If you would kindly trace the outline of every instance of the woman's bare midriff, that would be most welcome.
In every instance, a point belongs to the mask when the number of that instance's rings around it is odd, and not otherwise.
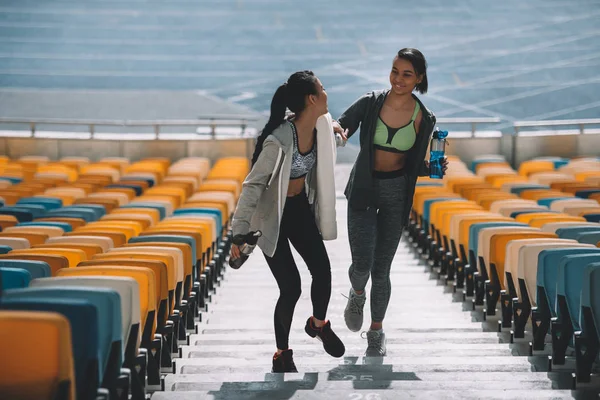
[[[406,154],[402,154],[383,151],[375,148],[375,158],[374,169],[375,171],[386,172],[402,170],[405,166],[406,160]]]
[[[301,177],[303,178],[291,179],[290,179],[287,193],[287,197],[292,197],[297,195],[304,191],[305,183],[305,177]]]

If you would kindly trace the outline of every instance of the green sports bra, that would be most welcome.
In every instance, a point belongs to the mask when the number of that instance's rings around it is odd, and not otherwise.
[[[414,126],[414,122],[420,109],[420,105],[416,101],[415,109],[410,122],[404,126],[399,128],[393,128],[386,125],[379,116],[375,129],[374,142],[375,148],[389,152],[400,153],[404,153],[412,148],[416,140],[416,132]]]

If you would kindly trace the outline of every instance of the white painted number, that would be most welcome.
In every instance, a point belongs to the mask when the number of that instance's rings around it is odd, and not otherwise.
[[[381,399],[379,394],[375,393],[369,393],[365,394],[359,393],[352,393],[349,395],[352,400],[379,400]]]

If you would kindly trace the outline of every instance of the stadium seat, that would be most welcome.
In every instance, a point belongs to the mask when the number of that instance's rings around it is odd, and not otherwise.
[[[50,297],[46,298],[36,297],[31,297],[29,293],[24,292],[18,293],[27,289],[15,289],[13,294],[9,298],[5,295],[0,303],[0,310],[8,310],[25,312],[30,311],[56,312],[65,316],[69,322],[71,334],[77,395],[76,399],[95,399],[99,387],[98,376],[98,329],[99,331],[97,309],[92,302],[85,300]],[[31,335],[23,336],[32,338],[29,344],[40,340],[36,336],[41,333],[37,331],[35,336]],[[42,342],[47,346],[47,341]]]
[[[584,271],[583,284],[581,295],[580,323],[582,330],[574,333],[575,341],[576,377],[578,382],[589,382],[593,364],[597,359],[600,347],[600,327],[598,321],[600,321],[600,295],[597,289],[600,287],[600,263],[587,264]]]
[[[566,353],[568,345],[574,346],[573,337],[575,331],[580,331],[580,322],[581,294],[583,286],[584,271],[587,265],[600,262],[600,253],[598,254],[576,255],[569,255],[562,258],[559,263],[558,268],[556,288],[556,319],[552,321],[551,329],[552,339],[552,363],[555,365],[564,365]]]
[[[0,262],[0,268],[10,268],[27,270],[32,278],[29,279],[34,279],[46,277],[50,277],[52,272],[49,265],[45,262],[39,261],[24,260],[20,260],[2,259]],[[24,287],[28,285],[22,286]]]
[[[68,319],[61,314],[53,312],[9,311],[1,310],[0,315],[0,352],[2,359],[0,366],[0,391],[5,399],[37,400],[44,399],[55,399],[76,400],[76,384],[74,372],[73,347],[71,336],[71,329]]]
[[[556,317],[556,287],[558,272],[558,266],[562,257],[573,254],[586,254],[595,253],[600,254],[600,249],[594,247],[586,248],[573,247],[562,249],[546,249],[539,253],[537,267],[536,286],[537,284],[536,307],[532,313],[533,341],[533,350],[543,350],[545,338],[551,325],[551,318]]]
[[[30,282],[32,278],[28,270],[19,268],[9,267],[0,267],[0,282],[1,284],[0,289],[2,290],[22,288],[28,287]]]

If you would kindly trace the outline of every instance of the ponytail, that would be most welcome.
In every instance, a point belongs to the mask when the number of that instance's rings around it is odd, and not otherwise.
[[[284,83],[276,90],[271,103],[269,119],[258,138],[252,159],[252,166],[255,164],[262,150],[265,139],[280,125],[284,122],[287,105],[287,83]]]

